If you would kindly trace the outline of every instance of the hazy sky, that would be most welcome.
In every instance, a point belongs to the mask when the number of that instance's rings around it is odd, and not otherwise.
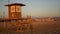
[[[29,15],[29,16],[42,17],[47,17],[51,16],[49,17],[55,16],[53,17],[58,16],[60,16],[60,0],[10,0],[10,3],[22,3],[27,5],[23,7],[22,8],[22,15],[25,17]],[[8,0],[0,0],[0,16],[4,14],[2,13],[5,12],[6,17],[8,13],[8,12],[6,7],[3,5],[8,4]]]

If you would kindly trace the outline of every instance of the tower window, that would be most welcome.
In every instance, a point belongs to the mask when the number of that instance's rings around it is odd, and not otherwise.
[[[11,9],[14,10],[14,8]]]
[[[19,12],[19,10],[21,9],[17,8]]]

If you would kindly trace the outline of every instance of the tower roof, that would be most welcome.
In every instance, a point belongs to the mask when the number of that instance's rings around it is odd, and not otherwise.
[[[9,6],[16,5],[25,6],[25,4],[19,3],[14,3],[12,4],[8,4],[4,6]]]

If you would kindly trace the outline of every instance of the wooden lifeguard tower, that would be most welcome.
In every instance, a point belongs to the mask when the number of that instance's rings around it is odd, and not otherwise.
[[[17,3],[12,3],[14,4],[9,4],[4,6],[8,6],[8,12],[9,16],[8,14],[8,20],[9,20],[13,23],[14,23],[13,26],[14,24],[17,28],[17,32],[18,30],[20,31],[22,30],[19,30],[19,28],[21,25],[20,23],[21,21],[22,16],[21,18],[22,14],[21,16],[21,10],[22,6],[25,6],[25,4]],[[12,27],[7,27],[10,28]],[[14,21],[15,21],[16,22],[14,22]]]

